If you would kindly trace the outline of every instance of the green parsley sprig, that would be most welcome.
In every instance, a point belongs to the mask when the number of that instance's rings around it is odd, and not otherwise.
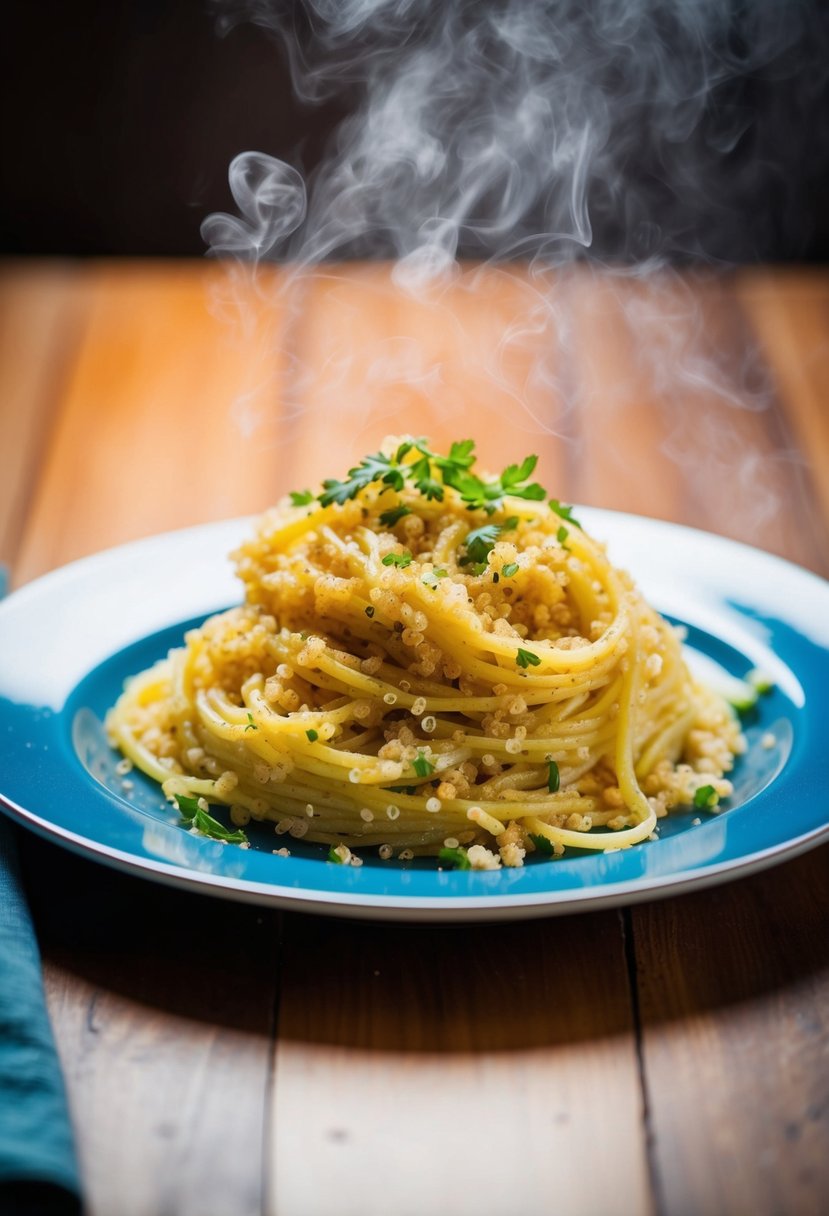
[[[443,501],[447,485],[456,490],[469,510],[481,509],[490,515],[501,507],[506,497],[516,497],[531,501],[542,501],[547,495],[542,485],[529,481],[537,463],[537,455],[529,455],[520,463],[507,466],[497,478],[487,482],[471,471],[475,462],[474,441],[470,439],[452,442],[448,455],[437,454],[429,448],[425,438],[403,441],[391,455],[379,452],[367,456],[349,470],[345,480],[325,479],[321,493],[317,497],[322,506],[341,505],[354,498],[371,484],[378,483],[385,488],[400,492],[408,481],[428,500]],[[294,492],[291,497],[295,505],[303,505],[306,494]],[[392,510],[382,513],[381,522],[385,524],[392,514]]]
[[[249,840],[242,829],[229,830],[200,806],[198,798],[179,794],[174,795],[183,822],[204,836],[228,843],[247,844]]]
[[[469,532],[464,541],[465,553],[459,560],[459,566],[473,565],[475,573],[482,573],[486,566],[489,555],[500,537],[505,533],[513,530],[518,526],[519,518],[514,516],[509,518],[501,524],[491,523],[480,527]]]

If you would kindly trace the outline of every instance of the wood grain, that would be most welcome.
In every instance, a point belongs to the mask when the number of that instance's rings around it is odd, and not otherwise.
[[[85,276],[65,263],[9,263],[0,267],[0,561],[11,566],[15,561],[21,533],[39,471],[39,458],[48,437],[50,424],[66,371],[66,361],[71,355],[88,303]]]
[[[632,912],[643,1035],[643,1052],[659,1209],[669,1216],[692,1212],[732,1214],[821,1216],[829,1194],[829,1161],[825,1152],[829,1126],[829,849],[824,847],[800,859],[733,885]]]
[[[280,1015],[269,1144],[273,1170],[267,1211],[273,1216],[413,1216],[441,1211],[456,1216],[541,1216],[546,1213],[619,1215],[651,1212],[634,1038],[630,1018],[624,950],[618,916],[608,913],[538,923],[487,927],[365,926],[286,917]]]
[[[29,840],[25,853],[44,947],[50,1005],[76,1119],[92,1216],[269,1212],[269,1216],[549,1213],[685,1216],[688,1212],[819,1213],[829,1198],[826,1162],[829,849],[732,886],[631,911],[485,929],[349,924],[286,916],[279,956],[280,918],[135,883]],[[0,277],[0,557],[14,558],[18,583],[80,554],[150,532],[259,509],[279,493],[341,469],[391,431],[431,431],[440,440],[475,434],[487,465],[539,451],[541,477],[561,496],[693,524],[777,551],[818,570],[829,570],[829,439],[825,406],[829,277],[791,272],[749,271],[721,279],[673,275],[645,282],[618,273],[535,278],[517,270],[465,271],[440,294],[414,294],[383,267],[346,267],[309,278],[186,264],[7,267]]]
[[[197,265],[104,265],[89,271],[93,291],[88,319],[74,349],[21,540],[15,580],[21,583],[63,562],[138,536],[263,509],[276,493],[274,450],[280,426],[278,345],[271,340],[279,321],[244,283],[234,284],[213,268]],[[230,309],[234,325],[226,326],[221,309]]]

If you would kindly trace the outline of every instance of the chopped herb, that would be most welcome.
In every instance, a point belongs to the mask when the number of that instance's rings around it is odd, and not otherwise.
[[[558,542],[563,545],[569,534],[568,530],[562,523],[559,527],[556,534]]]
[[[694,793],[693,804],[696,809],[710,809],[718,804],[720,798],[712,785],[707,784],[698,788]]]
[[[401,519],[412,512],[409,507],[403,504],[382,512],[379,517],[379,521],[382,526],[393,527]]]
[[[244,728],[245,733],[250,730],[257,730],[258,728],[254,721],[252,713],[248,711],[247,716],[247,724]]]
[[[535,455],[527,456],[521,463],[508,466],[496,480],[487,482],[470,471],[475,461],[473,439],[452,442],[448,456],[431,452],[424,438],[402,442],[392,456],[379,452],[368,456],[349,470],[345,480],[327,479],[317,500],[324,506],[342,504],[354,498],[369,485],[379,482],[382,487],[400,491],[408,479],[427,500],[443,501],[446,485],[455,489],[470,510],[481,509],[492,515],[508,496],[541,502],[546,496],[543,486],[528,481],[538,461]]]
[[[547,788],[550,793],[554,793],[558,791],[560,787],[560,775],[558,766],[555,760],[551,759],[548,762]]]
[[[421,582],[432,590],[436,590],[439,580],[448,576],[446,569],[437,569],[422,575]]]
[[[572,513],[573,509],[572,507],[561,503],[558,499],[552,498],[549,503],[551,509],[563,519],[577,527],[582,527],[574,517]]]
[[[400,794],[415,795],[418,791],[417,786],[407,785],[409,786],[398,786],[386,787],[390,792],[394,792]]]
[[[419,749],[416,759],[413,761],[412,766],[417,776],[421,778],[429,777],[435,770],[435,765],[431,763],[425,755],[423,751]]]
[[[319,736],[318,732],[314,729],[309,729],[305,731],[307,739],[311,742],[314,742],[318,740]]]
[[[380,482],[398,491],[402,489],[404,484],[404,473],[399,464],[399,454],[403,448],[410,450],[406,445],[401,445],[394,457],[389,457],[381,452],[366,457],[356,466],[348,470],[348,480],[326,479],[323,483],[323,492],[317,498],[324,507],[335,503],[341,505],[353,498],[373,482]]]
[[[540,658],[535,654],[519,647],[517,651],[516,662],[518,666],[525,669],[530,666],[538,666],[541,662]]]
[[[468,870],[472,868],[468,858],[467,850],[460,847],[454,848],[442,847],[439,851],[438,856],[439,860],[445,863],[452,864],[457,870]]]
[[[179,794],[174,795],[179,810],[184,818],[192,818],[199,808],[199,802],[198,798]]]
[[[510,517],[501,524],[487,524],[468,533],[464,542],[466,553],[460,560],[459,564],[463,566],[471,564],[478,566],[485,566],[489,555],[501,535],[505,532],[514,530],[519,522],[518,517]]]
[[[198,805],[200,799],[177,794],[175,796],[183,821],[200,833],[210,838],[230,843],[248,843],[247,836],[241,829],[233,830],[228,829]]]
[[[535,846],[538,853],[545,857],[552,857],[554,853],[553,843],[546,836],[541,834],[529,833],[529,838]]]
[[[504,565],[501,572],[504,577],[511,577],[516,574],[519,568],[518,563],[514,562],[509,562]]]
[[[404,551],[402,554],[390,553],[382,558],[382,564],[385,566],[394,566],[398,568],[406,568],[411,564],[413,557],[409,551]]]
[[[299,507],[310,504],[314,500],[314,496],[312,490],[305,490],[300,492],[294,491],[289,492],[292,505]]]
[[[337,864],[343,864],[343,859],[333,846],[329,848],[327,856],[327,861]]]
[[[368,605],[364,610],[365,615],[369,618],[372,618],[375,614],[375,609],[373,605]]]

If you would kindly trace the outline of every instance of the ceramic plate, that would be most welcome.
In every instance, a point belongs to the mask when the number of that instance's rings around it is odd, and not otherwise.
[[[417,920],[479,920],[537,916],[638,901],[726,880],[793,856],[829,837],[825,742],[829,705],[829,583],[775,557],[720,538],[661,522],[604,511],[578,510],[591,533],[607,540],[612,561],[631,570],[646,596],[668,617],[687,626],[690,663],[739,677],[757,667],[773,676],[774,686],[744,723],[749,748],[734,770],[735,792],[720,813],[677,812],[660,823],[660,839],[610,854],[582,854],[495,872],[439,871],[430,859],[406,864],[368,856],[360,869],[328,863],[323,848],[275,836],[272,825],[254,825],[247,851],[186,832],[154,784],[133,771],[126,789],[101,724],[126,679],[180,643],[185,628],[240,599],[227,553],[250,531],[247,519],[205,526],[137,542],[69,565],[20,590],[0,605],[0,792],[4,809],[22,824],[87,857],[146,877],[217,895],[317,913]],[[286,842],[293,852],[287,859],[273,852]]]

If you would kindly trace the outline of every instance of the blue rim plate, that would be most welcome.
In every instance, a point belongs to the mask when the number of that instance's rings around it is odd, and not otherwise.
[[[748,749],[734,773],[735,793],[720,813],[681,812],[662,820],[659,839],[613,854],[582,854],[495,872],[439,871],[431,860],[404,864],[369,857],[360,869],[330,864],[320,849],[275,835],[271,826],[257,826],[248,850],[187,833],[153,783],[133,771],[125,784],[103,734],[102,719],[125,679],[180,642],[185,627],[240,599],[227,555],[251,529],[249,519],[209,525],[139,541],[66,566],[13,594],[0,607],[0,804],[14,819],[73,851],[121,869],[186,888],[236,899],[324,914],[418,920],[480,920],[538,916],[633,902],[724,881],[790,858],[829,837],[829,812],[823,747],[829,708],[829,583],[776,557],[721,538],[667,523],[594,509],[578,512],[591,533],[606,540],[612,561],[629,569],[652,604],[688,629],[689,660],[707,671],[713,664],[738,678],[754,667],[769,672],[776,684],[745,721]],[[292,852],[286,859],[273,851],[286,843]]]

